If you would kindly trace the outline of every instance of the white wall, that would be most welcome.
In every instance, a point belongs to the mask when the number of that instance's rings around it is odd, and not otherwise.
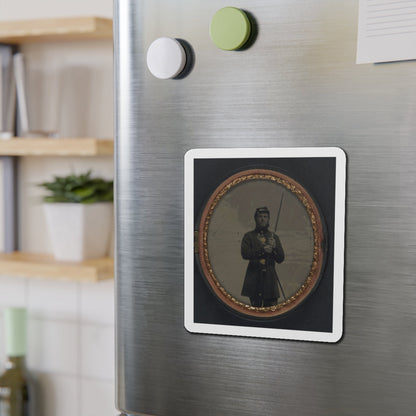
[[[27,279],[1,275],[0,269],[0,367],[4,362],[4,332],[3,311],[6,306],[27,306],[29,313],[29,337],[28,366],[34,380],[36,405],[36,416],[115,416],[114,402],[114,282],[84,283],[35,279]],[[34,128],[55,129],[61,137],[94,137],[111,138],[113,134],[112,105],[112,41],[99,41],[50,43],[26,45],[22,48],[26,61],[29,89],[30,108]],[[112,157],[88,158],[46,158],[26,157],[20,159],[19,172],[19,210],[21,249],[26,251],[50,253],[50,242],[46,231],[41,204],[42,189],[37,187],[37,183],[51,179],[53,175],[63,175],[74,171],[78,173],[90,169],[95,173],[108,178],[113,176]],[[70,1],[44,0],[0,0],[0,20],[14,20],[38,18],[80,16],[93,16],[112,17],[112,0],[74,0]],[[0,240],[3,240],[3,228],[0,226]],[[0,189],[0,207],[2,204],[2,189]]]
[[[38,0],[34,1],[28,0],[0,0],[0,20],[16,20],[40,18],[68,17],[79,16],[89,16],[112,17],[113,2],[110,0],[73,0],[69,1],[65,0]]]

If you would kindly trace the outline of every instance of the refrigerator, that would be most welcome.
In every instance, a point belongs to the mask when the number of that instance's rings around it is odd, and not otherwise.
[[[416,255],[416,61],[356,64],[359,1],[354,0],[278,1],[114,0],[115,91],[116,341],[116,407],[123,415],[192,416],[292,415],[297,416],[414,415],[416,404]]]

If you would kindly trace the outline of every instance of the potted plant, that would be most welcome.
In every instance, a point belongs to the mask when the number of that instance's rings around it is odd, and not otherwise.
[[[113,220],[113,181],[108,181],[101,178],[91,178],[91,170],[84,174],[61,177],[55,176],[53,181],[38,184],[52,193],[43,198],[46,220],[55,259],[61,261],[80,261],[93,258],[99,258],[107,255],[110,243]]]

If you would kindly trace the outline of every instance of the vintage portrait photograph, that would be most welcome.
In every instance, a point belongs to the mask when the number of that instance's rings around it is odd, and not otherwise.
[[[215,190],[205,208],[199,228],[199,257],[204,274],[216,294],[229,306],[237,311],[254,316],[265,317],[278,315],[286,312],[297,305],[311,292],[318,281],[324,263],[325,253],[324,224],[318,209],[312,198],[299,183],[278,171],[262,169],[251,169],[242,171],[228,178]]]
[[[185,290],[184,295],[185,328],[192,332],[334,342],[342,333],[342,322],[346,160],[344,152],[337,148],[282,148],[278,149],[193,149],[185,155]]]

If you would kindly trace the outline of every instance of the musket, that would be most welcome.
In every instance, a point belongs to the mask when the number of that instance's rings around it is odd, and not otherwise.
[[[275,231],[274,229],[275,233],[276,233],[279,220],[281,211],[282,205],[284,194],[285,193],[282,193],[282,197],[281,198],[279,207],[276,220],[275,227]]]
[[[275,227],[275,233],[276,233],[279,220],[281,211],[284,194],[283,192],[281,198],[279,207],[276,220]],[[277,281],[280,288],[282,292],[284,299],[285,300],[286,300],[286,296],[280,281],[279,277],[276,274],[277,278]]]

